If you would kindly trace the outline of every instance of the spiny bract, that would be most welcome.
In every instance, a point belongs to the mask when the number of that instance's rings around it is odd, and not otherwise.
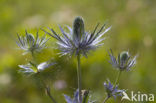
[[[46,32],[48,31],[42,29],[44,32],[48,34],[52,37],[58,40],[57,44],[59,45],[59,49],[61,50],[61,54],[64,55],[68,54],[73,55],[78,55],[82,54],[83,56],[87,57],[87,53],[91,50],[93,50],[97,48],[98,47],[104,43],[100,43],[106,38],[102,37],[105,33],[111,29],[111,27],[107,28],[106,30],[105,25],[105,24],[97,31],[99,25],[98,23],[92,33],[86,32],[84,26],[84,22],[82,18],[80,17],[76,17],[73,23],[73,28],[70,28],[68,25],[67,27],[69,31],[68,33],[64,31],[62,27],[60,25],[59,27],[63,35],[63,37],[59,35],[51,28],[48,29],[53,33]]]
[[[108,97],[112,97],[112,96],[116,99],[117,96],[121,96],[123,91],[125,90],[119,90],[117,84],[116,86],[112,86],[114,85],[110,83],[112,82],[108,81],[108,83],[106,82],[104,82],[104,84],[107,94]]]
[[[131,59],[131,55],[130,57],[129,52],[125,51],[124,51],[119,54],[117,60],[114,56],[112,50],[110,50],[109,55],[110,57],[110,61],[109,61],[112,65],[113,67],[117,68],[122,71],[125,70],[129,71],[131,67],[133,67],[136,63],[137,54],[134,58]]]
[[[19,71],[25,74],[29,74],[27,75],[37,73],[43,71],[47,68],[48,68],[56,63],[51,63],[48,61],[46,62],[44,62],[37,65],[31,62],[25,65],[19,65],[20,68],[23,68]]]
[[[19,47],[26,52],[22,53],[25,54],[29,52],[31,52],[33,55],[34,52],[38,52],[42,50],[42,49],[46,47],[46,43],[48,40],[47,38],[46,40],[45,34],[43,37],[39,38],[38,33],[37,31],[36,36],[35,38],[32,34],[25,32],[25,36],[19,36],[17,33],[18,39],[20,41],[16,42]]]

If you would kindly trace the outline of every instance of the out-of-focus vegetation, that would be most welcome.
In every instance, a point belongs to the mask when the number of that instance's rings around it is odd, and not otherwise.
[[[71,0],[0,0],[0,103],[51,103],[50,99],[45,95],[44,90],[40,85],[35,78],[31,79],[18,73],[19,68],[18,65],[22,64],[26,64],[32,57],[28,54],[23,56],[21,50],[17,46],[15,41],[17,40],[16,33],[24,34],[26,28],[28,32],[35,33],[39,30],[39,35],[45,34],[39,29],[49,26],[53,27],[56,31],[60,32],[58,28],[58,24],[62,25],[67,24],[71,26],[73,20],[75,16],[82,16],[85,21],[85,26],[88,31],[93,30],[95,25],[99,22],[102,24],[107,22],[109,26],[112,25],[112,29],[105,36],[108,38],[103,42],[105,43],[102,47],[95,51],[90,53],[87,59],[83,57],[82,60],[82,73],[83,89],[91,89],[92,98],[100,102],[105,98],[105,92],[103,83],[108,77],[113,83],[116,77],[117,72],[108,62],[109,58],[108,53],[109,48],[112,48],[116,56],[123,50],[128,50],[132,55],[139,54],[138,61],[136,66],[131,72],[127,72],[123,73],[120,79],[120,88],[125,89],[136,91],[140,91],[142,93],[151,93],[156,94],[156,76],[155,78],[156,70],[156,42],[156,0],[81,0],[77,1]],[[48,82],[51,86],[52,90],[51,91],[53,95],[59,103],[65,103],[63,93],[70,95],[77,89],[76,63],[74,58],[70,58],[66,56],[62,57],[58,57],[57,53],[60,52],[54,48],[56,47],[54,42],[55,40],[51,38],[48,42],[49,47],[42,52],[37,54],[36,55],[38,62],[46,61],[52,58],[57,62],[57,65],[49,70],[49,73],[45,76],[49,79]]]

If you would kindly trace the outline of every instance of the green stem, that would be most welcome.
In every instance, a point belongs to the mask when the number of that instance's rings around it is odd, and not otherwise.
[[[57,103],[51,94],[50,89],[50,87],[48,85],[46,88],[46,91],[48,95],[52,101],[53,103]]]
[[[110,98],[108,96],[104,99],[103,103],[107,103],[105,102]]]
[[[79,97],[79,103],[83,102],[82,101],[81,92],[81,74],[80,61],[80,54],[78,54],[77,57],[77,71],[78,83]]]
[[[115,87],[119,81],[120,76],[122,71],[120,70],[118,73],[114,86]]]

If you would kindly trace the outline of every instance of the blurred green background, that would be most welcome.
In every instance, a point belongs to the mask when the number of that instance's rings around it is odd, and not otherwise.
[[[132,71],[123,73],[120,79],[120,83],[119,87],[123,89],[128,89],[127,94],[131,91],[156,94],[156,41],[156,0],[0,0],[0,73],[0,103],[51,103],[50,99],[46,95],[42,86],[33,78],[29,78],[17,72],[19,69],[18,65],[25,64],[31,59],[31,55],[22,55],[22,51],[17,46],[15,41],[17,40],[16,33],[24,34],[25,29],[34,34],[39,30],[40,35],[45,34],[40,29],[48,26],[53,27],[56,31],[60,33],[60,31],[57,24],[63,25],[67,24],[71,26],[75,16],[82,16],[85,21],[85,27],[87,31],[92,31],[97,23],[100,21],[101,25],[107,21],[109,26],[112,25],[112,29],[105,35],[107,38],[104,42],[105,44],[100,48],[95,51],[91,52],[87,58],[82,57],[82,73],[83,89],[90,89],[91,91],[92,99],[100,103],[106,95],[103,83],[108,78],[114,83],[117,73],[108,62],[109,58],[108,53],[109,48],[113,49],[115,56],[123,50],[128,50],[133,56],[139,54],[137,60],[137,64]],[[42,52],[36,55],[38,62],[46,61],[52,58],[57,62],[57,65],[49,70],[46,76],[51,87],[51,91],[53,95],[59,103],[65,103],[63,94],[67,94],[73,97],[73,91],[75,91],[77,87],[76,62],[74,58],[70,58],[66,56],[60,57],[56,54],[60,51],[54,49],[55,47],[54,39],[51,38],[48,42],[49,47]],[[114,102],[113,99],[107,102]],[[128,101],[124,102],[128,103]]]

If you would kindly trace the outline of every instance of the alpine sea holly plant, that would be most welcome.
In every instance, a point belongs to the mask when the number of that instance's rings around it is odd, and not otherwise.
[[[73,56],[77,58],[77,72],[78,84],[78,88],[75,92],[73,98],[64,94],[65,99],[67,103],[94,103],[97,101],[91,101],[90,99],[89,90],[82,90],[81,65],[80,67],[81,61],[81,57],[84,56],[87,58],[90,51],[95,49],[103,45],[103,40],[105,40],[104,34],[109,31],[111,27],[106,28],[106,24],[102,25],[99,29],[99,24],[97,24],[92,32],[87,32],[85,29],[84,21],[82,17],[76,17],[74,20],[72,27],[66,26],[68,30],[68,32],[65,30],[60,26],[59,27],[61,31],[61,34],[58,34],[53,28],[49,28],[48,27],[49,31],[42,29],[45,33],[49,35],[53,38],[57,40],[58,48],[60,51],[59,55],[60,54],[61,56],[65,55],[69,56]],[[18,38],[17,46],[18,45],[23,51],[24,49],[24,54],[31,52],[33,59],[33,61],[29,61],[29,63],[25,65],[19,65],[20,69],[21,67],[20,72],[21,72],[28,75],[39,74],[42,72],[46,69],[56,64],[50,61],[49,61],[41,63],[37,63],[34,58],[35,58],[34,53],[41,52],[46,46],[46,42],[49,40],[44,36],[40,38],[39,37],[38,32],[36,33],[36,37],[26,31],[26,32],[25,36],[21,36],[17,34]],[[113,97],[116,99],[116,97],[121,96],[124,91],[125,90],[118,89],[118,83],[121,72],[125,70],[129,71],[136,63],[136,55],[133,59],[126,50],[126,53],[125,51],[119,54],[117,60],[114,56],[112,51],[111,49],[109,53],[110,59],[109,63],[110,62],[115,69],[116,67],[118,71],[119,69],[119,73],[114,84],[112,84],[109,80],[106,82],[104,82],[104,85],[107,95],[103,102],[104,103],[110,98]],[[53,97],[50,91],[50,86],[45,84],[45,88],[48,95],[51,99],[53,103],[57,103],[55,99]]]
[[[73,23],[73,27],[71,29],[68,25],[67,27],[69,30],[69,32],[68,33],[63,30],[61,26],[59,26],[59,27],[61,31],[63,36],[61,36],[55,32],[52,28],[50,28],[48,29],[52,32],[51,33],[47,31],[43,30],[44,31],[52,37],[56,39],[57,39],[57,43],[59,46],[62,55],[67,55],[67,54],[71,55],[75,55],[77,58],[77,70],[78,82],[79,98],[78,102],[81,103],[82,101],[82,97],[81,92],[82,88],[81,79],[81,74],[80,59],[81,55],[87,57],[87,53],[91,50],[93,50],[102,45],[103,44],[102,41],[106,38],[102,37],[106,32],[110,30],[111,27],[107,28],[105,28],[105,24],[97,31],[99,24],[97,24],[97,25],[93,31],[93,32],[90,33],[86,31],[85,30],[84,22],[82,18],[80,17],[76,17]]]

